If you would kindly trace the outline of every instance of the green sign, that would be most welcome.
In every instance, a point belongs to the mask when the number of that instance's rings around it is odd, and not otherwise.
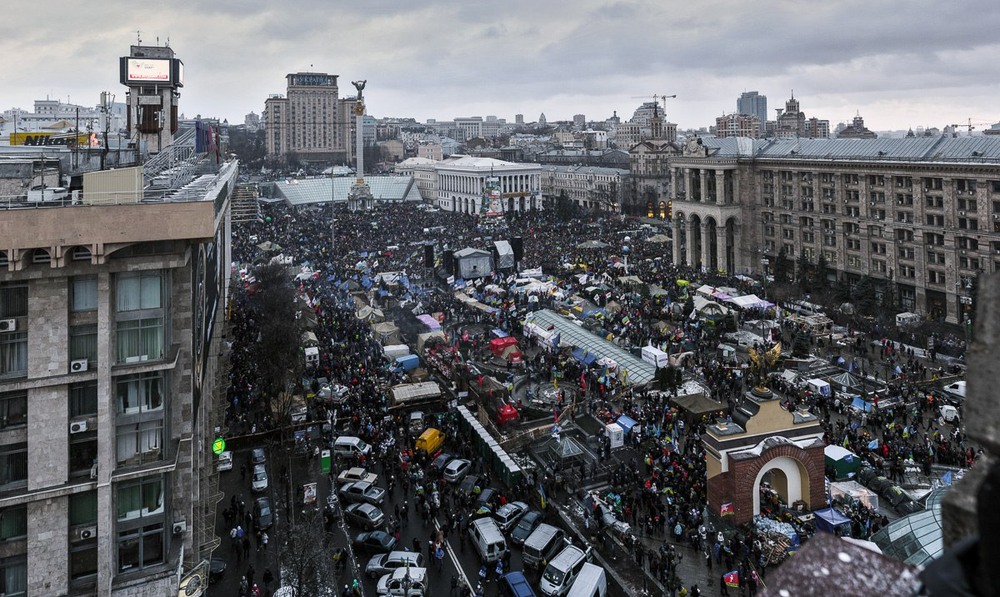
[[[225,451],[226,445],[224,438],[220,437],[214,440],[212,448],[215,455],[218,455]]]
[[[331,470],[331,454],[329,449],[321,451],[321,462],[322,472],[325,474],[329,474]]]

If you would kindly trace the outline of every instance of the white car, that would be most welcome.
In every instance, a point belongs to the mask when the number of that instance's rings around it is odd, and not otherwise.
[[[217,470],[220,472],[225,471],[229,471],[233,469],[233,456],[231,451],[224,451],[218,455]]]
[[[340,472],[337,478],[339,485],[361,481],[374,484],[377,481],[378,475],[373,473],[368,473],[365,468],[359,467],[353,467]]]
[[[458,483],[470,472],[472,463],[466,459],[452,459],[445,467],[443,473],[445,480],[451,483]]]
[[[268,478],[265,466],[266,465],[260,464],[254,466],[252,478],[252,490],[255,492],[262,492],[268,490]]]
[[[383,575],[378,581],[376,589],[378,595],[396,597],[424,597],[428,589],[427,578],[427,569],[418,567],[405,567],[396,569],[390,574]]]

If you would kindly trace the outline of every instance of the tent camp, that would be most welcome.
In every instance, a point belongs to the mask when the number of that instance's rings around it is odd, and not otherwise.
[[[709,398],[703,393],[697,393],[688,395],[671,398],[671,402],[675,404],[681,409],[693,415],[698,416],[715,412],[720,412],[724,410],[726,406]]]
[[[827,445],[824,450],[825,458],[825,467],[828,473],[832,473],[835,481],[841,481],[852,478],[855,476],[860,468],[860,458],[852,452],[841,446],[835,445]]]
[[[400,344],[399,329],[391,322],[382,322],[373,325],[373,330],[379,343],[383,345],[387,345]]]
[[[842,535],[849,535],[851,520],[831,507],[813,512],[815,516],[814,522],[816,529],[822,531],[834,534],[839,528]]]

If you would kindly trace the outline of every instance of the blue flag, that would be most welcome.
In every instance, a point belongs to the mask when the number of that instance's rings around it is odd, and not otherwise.
[[[879,446],[879,443],[877,439],[873,439],[868,445],[869,450],[877,450]]]
[[[953,476],[952,471],[948,471],[942,476],[941,480],[943,484],[950,486],[953,481]]]

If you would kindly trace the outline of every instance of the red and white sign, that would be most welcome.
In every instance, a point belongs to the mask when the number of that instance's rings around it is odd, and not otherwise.
[[[127,81],[169,83],[171,80],[171,64],[170,60],[164,59],[139,59],[129,58],[127,64]]]

